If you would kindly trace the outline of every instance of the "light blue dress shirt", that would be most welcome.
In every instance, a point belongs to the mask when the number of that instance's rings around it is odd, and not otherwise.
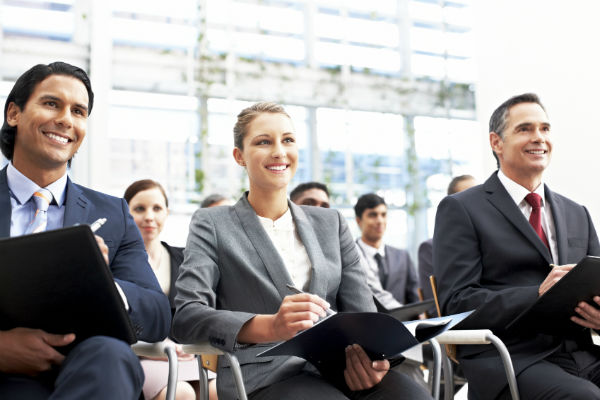
[[[40,187],[16,169],[11,162],[8,166],[7,171],[7,181],[10,192],[11,204],[12,208],[10,234],[11,237],[23,235],[34,217],[36,209],[35,201],[31,197]],[[65,207],[64,203],[66,194],[67,174],[65,173],[61,178],[46,187],[52,194],[54,199],[50,205],[47,213],[48,217],[47,230],[62,228],[63,226]]]

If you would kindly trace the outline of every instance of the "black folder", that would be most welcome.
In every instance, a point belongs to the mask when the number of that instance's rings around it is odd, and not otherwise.
[[[382,312],[388,314],[401,321],[408,321],[417,319],[419,315],[424,313],[434,306],[434,300],[432,299],[407,304],[400,307],[395,308],[391,309],[386,308],[375,296],[374,299],[375,303],[379,312]]]
[[[469,311],[463,313],[433,319],[401,322],[390,315],[375,312],[339,313],[324,318],[311,328],[301,332],[289,340],[280,343],[257,355],[257,357],[291,355],[303,358],[310,362],[325,375],[330,375],[335,371],[343,371],[345,364],[345,347],[359,343],[372,360],[388,359],[399,357],[401,353],[418,344],[428,340],[452,328],[456,328],[459,323],[473,312]]]
[[[570,317],[576,315],[575,308],[579,302],[583,301],[593,305],[597,304],[592,300],[595,295],[600,295],[600,257],[586,256],[573,268],[540,297],[530,307],[526,309],[514,320],[506,328],[517,330],[525,330],[556,335],[566,335],[575,334],[585,328],[571,321]]]
[[[137,340],[122,299],[116,288],[112,274],[101,253],[91,230],[87,224],[50,231],[0,240],[0,331],[20,327],[36,328],[55,334],[76,333],[76,343],[91,336],[103,335],[117,338],[131,344]]]

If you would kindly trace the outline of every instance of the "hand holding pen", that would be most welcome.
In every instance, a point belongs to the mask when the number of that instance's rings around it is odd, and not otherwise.
[[[98,235],[94,234],[96,240],[99,248],[107,265],[109,265],[109,251],[107,246],[102,238]],[[107,222],[107,218],[99,218],[90,225],[90,228],[94,233]]]
[[[303,294],[307,292],[305,292],[292,285],[288,284],[286,284],[286,287],[296,294]],[[328,306],[329,307],[325,308],[325,311],[327,315],[333,315],[337,313]]]

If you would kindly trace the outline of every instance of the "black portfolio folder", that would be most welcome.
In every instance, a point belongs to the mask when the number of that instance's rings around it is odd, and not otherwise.
[[[0,331],[20,327],[36,328],[55,334],[76,333],[76,343],[88,337],[98,335],[112,336],[132,344],[137,340],[122,299],[116,288],[112,275],[99,249],[89,225],[80,225],[61,229],[0,240]]]
[[[541,296],[530,307],[526,309],[514,320],[508,325],[508,329],[525,330],[532,330],[537,332],[557,335],[573,333],[585,329],[571,321],[570,317],[576,315],[575,308],[579,302],[583,301],[595,306],[593,297],[600,294],[600,257],[586,256],[570,271]]]
[[[403,306],[391,309],[386,308],[375,296],[374,299],[378,311],[388,314],[401,321],[408,321],[417,319],[420,314],[422,314],[434,306],[434,300],[432,299],[412,303],[404,305]]]
[[[345,364],[345,347],[359,343],[372,360],[386,359],[399,357],[404,351],[418,344],[434,337],[454,327],[469,315],[472,311],[444,317],[421,320],[402,322],[387,314],[374,312],[338,313],[324,318],[311,328],[301,332],[292,338],[256,355],[259,357],[285,355],[291,355],[303,358],[310,362],[325,375],[330,375],[334,371],[343,371]]]

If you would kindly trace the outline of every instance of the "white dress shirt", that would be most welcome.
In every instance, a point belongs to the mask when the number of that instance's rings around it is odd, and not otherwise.
[[[307,291],[310,280],[312,265],[306,250],[297,233],[295,224],[292,217],[291,211],[288,209],[281,217],[274,221],[257,215],[259,220],[282,259],[285,267],[297,288]]]
[[[554,263],[558,263],[558,252],[555,228],[553,220],[551,206],[545,201],[544,184],[542,181],[539,186],[532,192],[539,195],[542,200],[541,205],[542,219],[542,228],[548,240],[552,257]],[[498,172],[498,178],[505,188],[515,203],[528,221],[532,211],[532,206],[524,199],[530,192],[529,190],[509,178],[500,170]]]

